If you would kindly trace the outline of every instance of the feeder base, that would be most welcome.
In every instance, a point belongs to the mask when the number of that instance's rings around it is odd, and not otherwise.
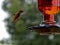
[[[45,35],[56,34],[60,34],[60,26],[56,25],[52,25],[48,26],[49,25],[40,24],[42,25],[34,26],[29,27],[29,29],[38,33],[41,35]]]

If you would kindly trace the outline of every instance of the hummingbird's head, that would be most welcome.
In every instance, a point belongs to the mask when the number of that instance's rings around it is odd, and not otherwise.
[[[19,10],[20,13],[24,12],[22,11],[24,10]]]

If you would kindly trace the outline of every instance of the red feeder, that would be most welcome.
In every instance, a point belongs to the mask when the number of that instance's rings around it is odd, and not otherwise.
[[[58,13],[59,11],[59,0],[38,0],[38,8],[40,12],[44,15],[44,21],[45,23],[49,23],[50,24],[54,22],[54,14]]]
[[[56,34],[60,33],[60,26],[56,25],[54,19],[54,14],[58,13],[59,11],[59,0],[38,0],[38,9],[43,15],[44,21],[43,19],[43,24],[42,24],[38,26],[33,26],[29,28],[32,30],[33,30],[38,33],[43,34]]]

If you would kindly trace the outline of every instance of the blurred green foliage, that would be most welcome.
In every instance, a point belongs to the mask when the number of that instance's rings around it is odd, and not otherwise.
[[[38,34],[35,32],[33,32],[29,31],[28,27],[32,25],[37,25],[41,23],[42,19],[42,14],[38,11],[37,7],[37,3],[33,1],[29,4],[30,3],[25,2],[25,0],[5,0],[3,3],[3,4],[2,8],[7,12],[10,14],[8,15],[9,17],[5,19],[5,22],[7,22],[7,26],[6,24],[7,30],[11,36],[12,42],[14,45],[60,45],[60,36],[58,35],[51,41],[49,40],[47,36],[42,36]],[[18,20],[14,23],[12,23],[13,15],[15,13],[21,9],[23,9],[24,13],[22,14],[21,15]],[[56,16],[55,17],[57,20]],[[58,13],[57,15],[59,15]]]

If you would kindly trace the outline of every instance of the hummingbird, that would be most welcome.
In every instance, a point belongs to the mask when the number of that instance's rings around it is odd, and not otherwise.
[[[14,14],[13,21],[11,22],[14,22],[18,19],[21,14],[22,12],[23,14],[23,10],[20,10]]]

